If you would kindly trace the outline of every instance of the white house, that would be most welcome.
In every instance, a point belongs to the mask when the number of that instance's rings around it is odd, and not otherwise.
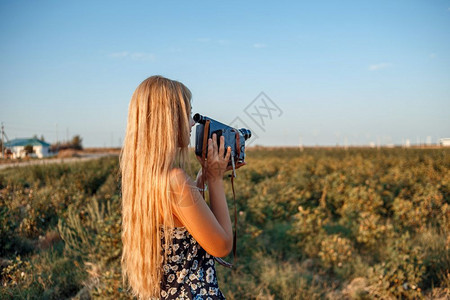
[[[49,151],[50,144],[35,138],[25,139],[15,139],[6,143],[5,142],[5,147],[10,149],[14,158],[23,158],[27,156],[25,149],[28,145],[33,147],[33,152],[28,156],[41,158],[50,156],[51,155]]]
[[[450,146],[450,138],[441,138],[440,141],[439,140],[441,146]]]

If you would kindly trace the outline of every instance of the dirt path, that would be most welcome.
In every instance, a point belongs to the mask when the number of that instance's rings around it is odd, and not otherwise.
[[[61,163],[66,163],[79,162],[102,158],[103,157],[113,156],[117,156],[117,154],[105,153],[96,153],[94,154],[85,154],[79,157],[63,158],[42,159],[38,159],[24,162],[14,162],[10,163],[0,164],[0,170],[8,168],[19,167],[29,166],[34,165],[43,165]]]

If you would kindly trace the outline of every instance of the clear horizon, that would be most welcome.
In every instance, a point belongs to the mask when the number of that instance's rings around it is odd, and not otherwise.
[[[439,138],[450,138],[450,3],[446,1],[379,1],[375,3],[322,1],[277,3],[241,2],[152,3],[147,1],[135,1],[126,5],[115,1],[79,1],[72,3],[45,1],[1,1],[0,6],[1,43],[0,48],[0,118],[10,139],[44,135],[46,141],[52,143],[81,135],[84,147],[119,147],[124,137],[128,104],[134,89],[148,76],[159,74],[182,82],[193,92],[192,109],[226,124],[251,129],[255,137],[249,145],[276,146],[394,145],[411,144],[437,144]]]

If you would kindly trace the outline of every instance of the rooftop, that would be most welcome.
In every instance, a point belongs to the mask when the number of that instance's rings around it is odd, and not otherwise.
[[[37,146],[44,146],[48,147],[51,145],[41,140],[34,138],[21,138],[19,139],[15,139],[10,141],[6,143],[5,144],[6,147],[26,146],[28,145]]]

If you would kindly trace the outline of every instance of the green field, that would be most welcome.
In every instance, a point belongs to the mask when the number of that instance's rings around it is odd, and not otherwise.
[[[238,216],[238,252],[233,271],[217,265],[220,287],[228,299],[410,299],[450,297],[450,149],[304,149],[262,149],[247,150],[247,166],[238,170],[235,182]],[[120,260],[121,250],[120,230],[121,226],[118,159],[113,157],[80,163],[25,167],[0,170],[0,261],[1,275],[0,299],[63,299],[67,298],[130,299],[121,282]],[[231,186],[227,180],[226,188],[231,213],[233,209]],[[198,170],[197,161],[192,157],[192,175]],[[234,261],[231,254],[227,260]]]

